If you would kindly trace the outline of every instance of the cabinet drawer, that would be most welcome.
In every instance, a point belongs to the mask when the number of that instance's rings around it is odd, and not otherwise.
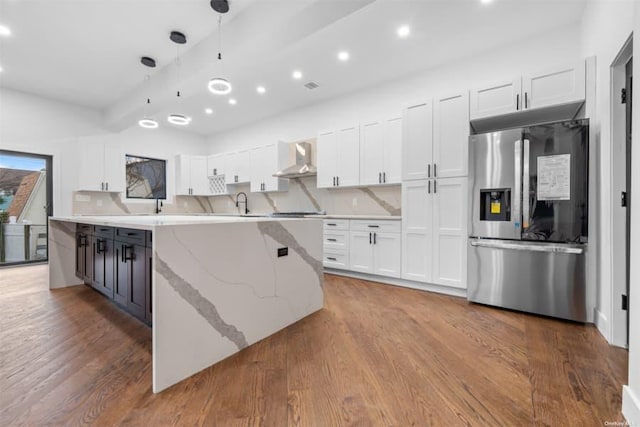
[[[115,228],[115,239],[118,240],[141,245],[144,246],[146,245],[146,231],[142,230],[123,228]]]
[[[349,220],[339,219],[325,219],[324,222],[324,230],[348,230],[349,228]]]
[[[340,251],[325,251],[323,258],[323,265],[326,267],[340,269],[349,269],[349,260],[348,253]]]
[[[94,226],[94,233],[96,236],[113,239],[115,232],[115,231],[114,227],[104,226]]]
[[[323,244],[325,249],[329,249],[348,250],[348,242],[349,240],[347,231],[325,231],[324,236],[324,242]]]
[[[357,220],[351,220],[351,229],[352,231],[393,232],[401,232],[401,221],[397,220],[381,220],[377,221]]]
[[[84,224],[77,224],[76,230],[77,232],[81,232],[85,234],[93,234],[93,227],[92,225]]]

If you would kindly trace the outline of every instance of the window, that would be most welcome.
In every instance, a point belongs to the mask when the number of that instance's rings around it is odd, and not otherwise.
[[[166,160],[155,159],[130,155],[126,154],[126,179],[127,183],[126,194],[126,198],[141,199],[166,199]]]

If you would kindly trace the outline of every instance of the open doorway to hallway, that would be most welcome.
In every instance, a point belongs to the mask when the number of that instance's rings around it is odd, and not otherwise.
[[[614,345],[628,347],[630,276],[631,171],[632,109],[633,87],[633,41],[631,37],[625,44],[612,65],[611,71],[612,81],[611,112],[612,150],[612,194],[611,198],[612,230],[612,251],[611,255],[612,267],[612,304],[611,341]]]
[[[22,264],[48,261],[48,217],[52,215],[53,210],[52,201],[52,157],[46,155],[0,150],[0,266]]]

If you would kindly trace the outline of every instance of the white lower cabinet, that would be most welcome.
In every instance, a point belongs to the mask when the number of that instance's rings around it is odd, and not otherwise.
[[[350,270],[354,271],[391,277],[401,277],[401,242],[400,223],[396,221],[372,221],[352,220],[350,227]]]
[[[403,248],[403,275],[404,279],[466,289],[467,233],[467,177],[459,177],[404,182],[402,190],[403,204],[402,244]]]

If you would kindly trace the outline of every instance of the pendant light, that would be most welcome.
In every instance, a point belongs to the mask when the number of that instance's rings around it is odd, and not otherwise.
[[[177,46],[176,64],[177,70],[177,79],[178,85],[180,82],[180,65],[181,67],[179,52],[179,44],[186,44],[186,36],[182,33],[175,31],[171,31],[170,38]],[[167,119],[168,122],[175,125],[184,126],[188,125],[192,121],[191,117],[182,114],[178,114],[174,113],[169,115]],[[182,108],[181,95],[179,88],[176,92],[176,99],[177,97],[176,106],[178,108]]]
[[[151,80],[150,74],[145,74],[145,82],[147,86],[148,93],[146,102],[144,107],[143,114],[143,118],[138,121],[139,126],[148,129],[153,129],[158,128],[159,124],[154,118],[148,115],[148,108],[150,104],[150,91],[151,93],[150,78]],[[141,63],[147,67],[152,68],[156,67],[156,63],[154,59],[149,57],[141,57]]]
[[[209,91],[217,95],[224,95],[228,94],[232,91],[232,87],[229,81],[222,77],[214,77],[209,81],[208,86]],[[222,56],[221,52],[222,48],[222,44],[221,25],[222,15],[220,15],[218,25],[219,46],[218,57],[218,62],[220,65],[220,72],[222,76],[224,73],[224,69],[222,61]]]

